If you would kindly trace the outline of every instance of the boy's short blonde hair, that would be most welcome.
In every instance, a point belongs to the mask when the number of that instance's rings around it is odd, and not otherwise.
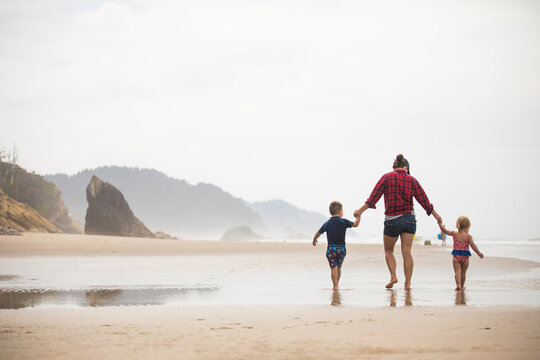
[[[470,228],[471,224],[470,220],[465,216],[460,216],[457,220],[456,225],[459,231],[460,230],[466,230]]]
[[[329,211],[331,215],[338,215],[339,213],[342,209],[342,205],[341,203],[337,201],[334,201],[330,203],[329,207]]]

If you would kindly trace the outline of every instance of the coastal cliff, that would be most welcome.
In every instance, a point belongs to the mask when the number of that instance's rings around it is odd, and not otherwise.
[[[57,230],[66,233],[82,233],[81,229],[71,220],[68,210],[63,201],[60,191],[56,185],[46,180],[41,176],[27,171],[19,166],[10,163],[0,162],[0,174],[4,174],[0,178],[0,186],[2,186],[4,193],[13,199],[30,207],[35,210],[43,217],[53,224]]]
[[[25,204],[17,201],[5,194],[0,186],[0,227],[5,229],[2,229],[2,233],[11,234],[15,234],[18,232],[38,232],[59,233],[60,231],[49,221],[39,214],[36,210]]]

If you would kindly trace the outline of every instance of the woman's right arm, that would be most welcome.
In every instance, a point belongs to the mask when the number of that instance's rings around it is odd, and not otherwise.
[[[358,218],[359,219],[364,211],[368,209],[368,205],[366,202],[361,208],[357,209],[354,213],[354,217]]]
[[[376,209],[376,204],[382,196],[384,192],[386,180],[387,177],[385,173],[380,179],[375,186],[365,203],[362,207],[355,211],[354,216],[362,214],[367,208],[371,208]]]

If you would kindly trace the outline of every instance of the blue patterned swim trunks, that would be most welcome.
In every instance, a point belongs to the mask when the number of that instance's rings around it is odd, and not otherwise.
[[[346,248],[343,246],[339,246],[329,245],[327,249],[326,256],[328,260],[330,267],[331,268],[332,268],[336,267],[341,268],[343,262],[346,255]]]

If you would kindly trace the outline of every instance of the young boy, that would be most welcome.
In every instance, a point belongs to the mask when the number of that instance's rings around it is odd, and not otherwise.
[[[314,236],[312,244],[315,246],[317,245],[317,239],[326,231],[328,244],[326,255],[331,269],[331,277],[334,291],[338,289],[338,285],[341,275],[341,267],[346,254],[345,237],[346,229],[352,227],[358,227],[360,220],[360,216],[356,216],[356,219],[354,223],[346,219],[342,219],[343,213],[342,205],[339,201],[334,201],[329,205],[329,210],[332,217],[326,222],[322,226]]]

